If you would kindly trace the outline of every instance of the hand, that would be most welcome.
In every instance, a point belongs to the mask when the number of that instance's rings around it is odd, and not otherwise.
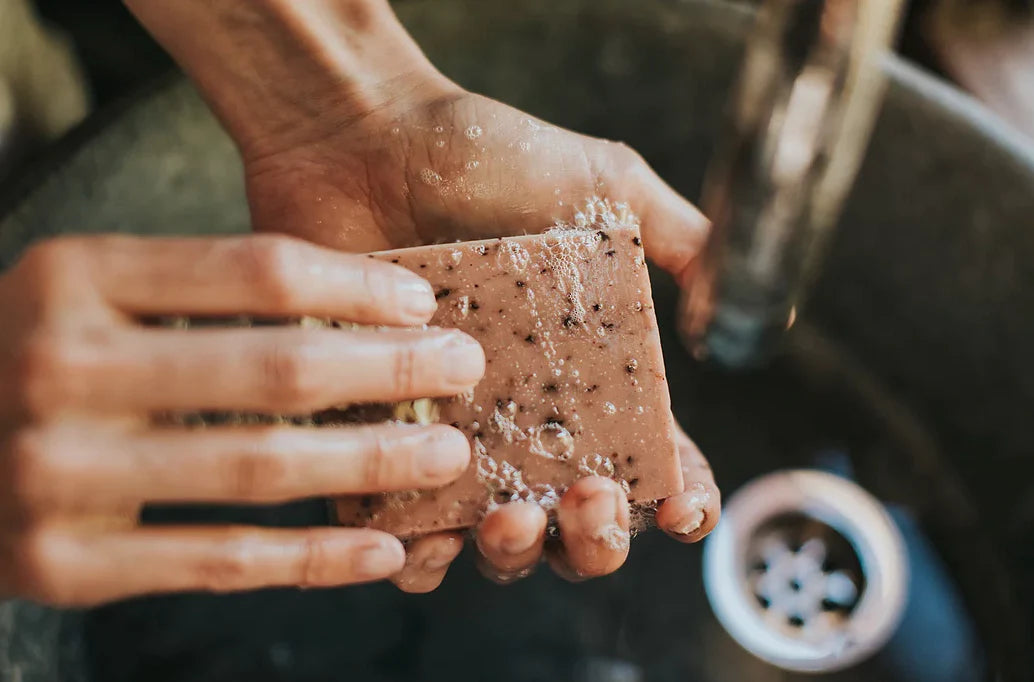
[[[640,217],[646,255],[685,284],[708,225],[702,214],[661,180],[639,155],[624,145],[565,131],[493,100],[466,92],[436,71],[402,29],[384,0],[260,0],[252,4],[127,0],[135,12],[195,80],[242,151],[253,224],[259,231],[286,232],[336,249],[358,252],[457,239],[469,239],[539,231],[559,221],[570,222],[593,197],[626,203]],[[628,550],[629,509],[617,484],[605,479],[585,479],[574,484],[560,503],[558,521],[564,544],[549,559],[565,576],[586,577],[607,574],[622,565]],[[487,572],[504,581],[525,572],[542,555],[546,516],[536,507],[508,504],[485,518],[478,536]],[[719,493],[704,459],[684,434],[679,436],[687,488],[661,505],[655,518],[663,529],[684,541],[698,541],[716,524],[720,511]],[[395,582],[413,592],[433,590],[445,575],[447,558],[462,538],[446,532],[422,538],[408,547],[407,567]]]
[[[476,239],[545,229],[558,220],[571,220],[582,204],[595,196],[628,203],[641,219],[647,255],[680,278],[687,275],[707,223],[698,212],[663,183],[636,154],[624,146],[567,132],[487,98],[452,90],[429,101],[406,102],[404,110],[378,111],[350,126],[332,126],[326,136],[245,157],[247,182],[254,224],[258,230],[283,230],[343,250],[372,250],[454,239]],[[549,562],[559,573],[573,579],[608,574],[622,565],[628,551],[629,511],[624,493],[607,479],[587,479],[578,482],[564,495],[557,514],[563,545],[549,553]],[[542,557],[547,516],[537,505],[509,504],[486,516],[477,535],[484,573],[504,583],[524,574]],[[705,459],[681,431],[679,447],[684,463],[686,492],[665,501],[657,511],[657,524],[682,541],[698,541],[714,527],[720,512],[720,497]],[[433,590],[445,575],[447,564],[424,558],[448,553],[437,549],[439,543],[460,544],[460,535],[446,533],[425,537],[410,546],[407,569],[395,582],[408,591]],[[602,532],[616,524],[625,540],[615,541]]]
[[[257,236],[219,239],[64,238],[35,245],[0,281],[0,387],[0,589],[0,593],[63,606],[83,606],[140,594],[187,590],[236,590],[272,586],[326,586],[382,579],[398,573],[406,560],[401,542],[388,534],[366,529],[326,528],[288,530],[241,527],[141,527],[137,518],[144,502],[274,503],[299,498],[440,486],[454,480],[469,465],[470,449],[464,434],[450,427],[384,425],[349,428],[221,427],[194,430],[156,424],[152,414],[204,410],[299,414],[346,403],[453,395],[473,387],[484,373],[484,353],[464,334],[442,330],[343,331],[279,327],[180,330],[142,326],[138,317],[167,315],[287,317],[314,315],[373,325],[404,326],[425,324],[437,306],[426,281],[399,267],[321,248],[288,237]],[[445,540],[434,547],[439,561],[452,559],[460,547]]]

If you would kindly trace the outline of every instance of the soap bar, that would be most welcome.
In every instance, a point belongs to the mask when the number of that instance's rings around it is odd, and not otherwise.
[[[369,526],[403,537],[473,526],[492,505],[527,499],[550,510],[573,480],[596,474],[619,481],[631,501],[652,501],[682,492],[682,477],[650,283],[638,227],[634,224],[603,229],[556,228],[539,235],[420,247],[370,254],[418,273],[433,285],[439,307],[431,325],[460,329],[480,341],[486,356],[486,375],[471,394],[435,401],[436,420],[460,428],[471,441],[473,456],[469,469],[455,482],[440,489],[343,498],[334,503],[341,524]]]

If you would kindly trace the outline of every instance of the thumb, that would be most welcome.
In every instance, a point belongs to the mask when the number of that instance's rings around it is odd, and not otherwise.
[[[651,261],[671,274],[684,287],[687,283],[710,228],[710,223],[700,210],[669,186],[637,153],[638,161],[632,164],[626,191],[632,193],[626,200],[640,218],[642,237],[646,254]]]

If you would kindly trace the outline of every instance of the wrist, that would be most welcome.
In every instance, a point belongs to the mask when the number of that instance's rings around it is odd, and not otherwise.
[[[432,66],[398,21],[386,0],[257,0],[242,3],[237,0],[125,0],[130,8],[193,80],[238,145],[246,161],[317,142],[352,122],[382,115],[394,117],[414,101],[440,98],[459,89]]]

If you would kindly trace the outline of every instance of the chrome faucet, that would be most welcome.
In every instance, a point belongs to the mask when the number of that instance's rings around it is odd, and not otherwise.
[[[903,0],[763,0],[727,114],[727,129],[720,140],[705,182],[702,205],[713,226],[701,256],[699,268],[683,300],[682,329],[684,339],[694,355],[736,368],[763,362],[792,321],[817,273],[827,241],[860,165],[884,94],[882,60],[894,41],[902,12]]]

